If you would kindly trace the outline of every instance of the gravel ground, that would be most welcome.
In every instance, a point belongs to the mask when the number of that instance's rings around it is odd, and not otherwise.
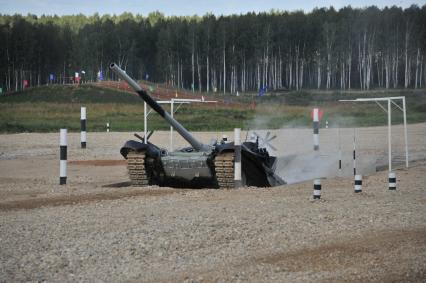
[[[230,190],[195,190],[152,187],[142,188],[104,186],[127,181],[125,166],[119,162],[104,162],[106,166],[94,166],[92,162],[69,164],[68,185],[58,186],[58,134],[20,134],[15,135],[0,135],[0,282],[21,281],[121,281],[167,282],[171,281],[204,282],[252,281],[271,282],[341,281],[422,282],[426,281],[426,161],[411,162],[410,169],[397,169],[398,189],[394,191],[387,190],[387,171],[379,172],[364,177],[362,194],[354,194],[352,177],[333,177],[322,180],[322,200],[312,201],[312,181],[279,187]],[[69,160],[119,160],[118,147],[132,134],[114,133],[95,133],[88,136],[88,150],[79,149],[79,134],[69,134]],[[378,149],[373,152],[380,157],[386,145],[381,146],[376,133],[386,133],[384,128],[364,129],[365,137],[359,144],[374,144]],[[285,130],[286,150],[297,152],[300,143],[293,146],[288,137],[308,136],[311,130]],[[419,135],[410,137],[415,151],[420,158],[424,152],[426,141]],[[155,143],[168,142],[168,133],[158,133],[152,137]],[[426,129],[425,123],[410,127],[414,134]],[[197,136],[207,142],[210,138],[207,134],[198,132]],[[323,140],[331,139],[334,132],[330,130]],[[367,135],[375,132],[374,139]],[[92,144],[103,145],[96,148]]]

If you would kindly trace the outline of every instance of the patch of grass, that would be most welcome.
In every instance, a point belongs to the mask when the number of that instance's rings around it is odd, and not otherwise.
[[[360,126],[387,125],[387,115],[373,102],[356,103],[346,102],[338,102],[339,99],[351,99],[359,97],[406,96],[407,102],[407,119],[409,123],[426,122],[426,95],[424,91],[408,90],[386,92],[364,92],[308,91],[277,93],[262,97],[246,94],[239,97],[228,95],[223,96],[218,94],[210,97],[220,100],[233,100],[241,103],[247,107],[233,108],[229,106],[218,106],[214,104],[197,105],[193,104],[183,105],[175,115],[176,119],[190,131],[212,131],[231,130],[236,127],[247,129],[262,128],[305,127],[312,127],[311,111],[314,106],[320,107],[324,114],[321,123],[323,127],[327,119],[330,127],[337,126],[345,127]],[[35,88],[9,96],[0,96],[0,132],[51,132],[56,131],[60,128],[66,128],[70,131],[80,131],[80,106],[87,106],[87,125],[88,131],[105,131],[107,121],[112,131],[143,131],[143,102],[138,96],[124,92],[87,85],[78,87],[70,86],[54,86]],[[170,127],[158,114],[152,113],[149,117],[149,129],[166,130]],[[402,124],[402,113],[393,105],[393,124]],[[256,110],[251,109],[250,104],[256,100]],[[163,106],[168,110],[169,106]]]

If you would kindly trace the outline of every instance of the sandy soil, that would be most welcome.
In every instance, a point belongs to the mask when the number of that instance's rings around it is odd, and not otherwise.
[[[398,182],[396,191],[387,190],[387,171],[364,173],[362,194],[353,193],[353,179],[350,175],[353,129],[342,129],[339,133],[345,168],[343,172],[327,170],[328,178],[323,179],[322,200],[312,201],[312,181],[272,188],[225,190],[197,190],[151,187],[147,188],[129,187],[125,165],[118,151],[125,140],[132,138],[132,133],[88,133],[88,149],[80,149],[78,132],[68,135],[68,181],[66,186],[59,186],[59,157],[58,134],[26,134],[0,135],[0,281],[179,281],[198,282],[249,281],[300,282],[311,281],[336,282],[349,281],[424,282],[426,278],[426,173],[426,123],[409,126],[410,168],[404,169],[404,152],[402,127],[395,127],[393,133],[393,156]],[[374,167],[387,165],[386,127],[356,129],[359,164],[375,162]],[[312,131],[308,129],[286,129],[273,132],[279,136],[273,143],[278,149],[277,155],[284,156],[311,154]],[[335,157],[338,151],[338,131],[334,129],[320,129],[321,155]],[[169,146],[169,135],[166,131],[153,134],[152,142]],[[196,137],[207,143],[214,137],[219,137],[224,133],[196,133]],[[175,146],[181,146],[185,143],[175,136]]]

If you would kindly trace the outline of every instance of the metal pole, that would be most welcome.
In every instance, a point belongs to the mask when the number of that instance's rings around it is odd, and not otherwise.
[[[86,107],[81,107],[81,148],[86,148],[87,135],[86,132],[86,117],[87,119],[86,112]]]
[[[356,130],[354,127],[353,138],[353,173],[355,177],[356,174]]]
[[[388,168],[389,172],[393,171],[392,170],[392,160],[391,153],[392,155],[391,142],[391,101],[392,100],[388,99],[388,163],[389,161]]]
[[[67,129],[60,129],[60,181],[59,185],[64,185],[66,184],[67,176]]]
[[[147,104],[148,103],[144,102],[144,143],[147,144]]]
[[[238,188],[242,186],[242,176],[241,171],[242,167],[241,162],[241,129],[239,128],[235,128],[234,131],[234,144],[235,152],[234,173],[234,182],[235,188]]]
[[[342,155],[341,144],[340,127],[338,129],[338,139],[339,155],[339,173],[341,176],[342,170]]]
[[[408,139],[407,130],[406,113],[406,101],[404,96],[403,99],[403,109],[404,127],[404,131],[405,143],[406,161],[406,166],[408,169],[409,164],[408,151]]]
[[[173,128],[174,127],[170,126],[170,151],[173,151]],[[171,99],[171,117],[174,118],[174,99]]]
[[[313,111],[313,133],[314,151],[320,150],[319,149],[319,110],[318,108],[314,108]]]

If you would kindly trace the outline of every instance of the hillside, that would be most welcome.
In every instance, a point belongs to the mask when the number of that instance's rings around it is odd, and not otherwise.
[[[361,92],[315,91],[272,92],[260,98],[256,93],[243,94],[238,97],[234,95],[195,93],[179,91],[161,86],[143,86],[151,90],[155,99],[166,100],[174,98],[189,98],[215,100],[219,103],[198,103],[182,105],[175,117],[190,130],[218,131],[231,129],[235,127],[252,128],[311,127],[310,111],[316,105],[324,111],[322,127],[328,119],[330,127],[345,126],[365,126],[386,124],[387,115],[374,103],[346,103],[338,102],[339,99],[350,99],[360,97],[407,96],[407,117],[409,123],[426,121],[426,95],[424,90],[404,90]],[[86,106],[88,110],[88,131],[104,131],[106,123],[110,123],[112,131],[141,131],[143,127],[143,104],[141,99],[121,85],[112,82],[101,84],[88,84],[77,87],[72,85],[57,85],[32,88],[10,95],[0,97],[0,132],[47,132],[56,131],[60,128],[67,128],[71,131],[80,131],[80,106]],[[149,129],[167,129],[168,125],[155,114],[150,114],[149,119]],[[402,123],[401,112],[393,105],[393,123]],[[163,105],[168,110],[170,106]]]

